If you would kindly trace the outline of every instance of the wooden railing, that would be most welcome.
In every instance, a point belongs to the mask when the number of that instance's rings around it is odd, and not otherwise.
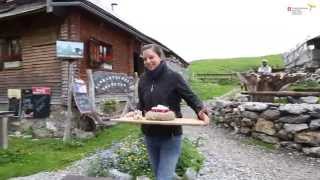
[[[194,73],[192,76],[192,80],[200,80],[204,82],[211,82],[217,80],[233,80],[237,79],[237,77],[235,73],[219,73],[221,74],[217,73]]]

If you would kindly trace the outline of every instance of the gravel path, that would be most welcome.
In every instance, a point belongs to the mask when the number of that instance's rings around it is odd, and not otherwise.
[[[243,136],[235,134],[228,130],[221,128],[211,126],[203,127],[196,127],[186,126],[184,129],[184,136],[191,139],[191,140],[200,139],[200,145],[199,149],[206,157],[204,168],[200,171],[199,180],[320,180],[320,159],[307,157],[297,152],[290,152],[283,150],[268,150],[252,145],[247,144],[242,141],[249,139]],[[16,180],[58,180],[67,175],[84,175],[90,161],[95,158],[95,155],[77,162],[69,168],[55,172],[42,172],[27,177],[13,178]],[[191,109],[187,108],[183,108],[184,117],[193,117],[195,116]]]
[[[283,150],[268,150],[261,147],[246,144],[242,141],[249,139],[240,135],[232,134],[232,131],[221,128],[211,126],[203,127],[189,127],[184,127],[184,136],[193,139],[201,138],[199,150],[206,156],[205,167],[200,172],[199,180],[320,180],[320,159],[307,157],[297,152],[290,152]],[[184,113],[186,117],[193,117],[192,110],[185,108]]]

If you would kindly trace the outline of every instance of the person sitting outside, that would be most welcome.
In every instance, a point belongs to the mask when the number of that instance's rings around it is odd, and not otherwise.
[[[267,59],[263,59],[262,62],[262,63],[258,70],[258,73],[264,75],[270,75],[272,72],[272,68],[268,65],[268,61]]]

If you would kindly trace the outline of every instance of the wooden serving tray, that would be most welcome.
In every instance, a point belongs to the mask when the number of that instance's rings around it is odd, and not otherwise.
[[[175,120],[167,121],[158,121],[142,119],[140,120],[134,120],[130,118],[120,118],[116,119],[110,119],[111,121],[118,122],[132,123],[141,124],[148,124],[165,125],[184,125],[199,126],[206,125],[203,121],[195,119],[183,118],[176,118]]]

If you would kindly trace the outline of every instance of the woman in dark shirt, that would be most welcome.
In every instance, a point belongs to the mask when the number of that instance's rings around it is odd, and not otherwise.
[[[145,68],[145,73],[141,76],[138,87],[139,101],[139,110],[145,113],[155,106],[160,105],[166,106],[175,113],[176,117],[181,118],[182,116],[180,106],[181,99],[184,99],[189,106],[196,112],[199,120],[203,120],[207,124],[210,122],[203,104],[199,99],[192,91],[180,74],[168,68],[163,58],[163,52],[160,46],[153,44],[142,46],[141,50]],[[181,144],[182,126],[165,125],[148,125],[144,124],[141,128],[144,135],[150,161],[157,180],[169,180],[173,179],[176,166],[181,150]]]

